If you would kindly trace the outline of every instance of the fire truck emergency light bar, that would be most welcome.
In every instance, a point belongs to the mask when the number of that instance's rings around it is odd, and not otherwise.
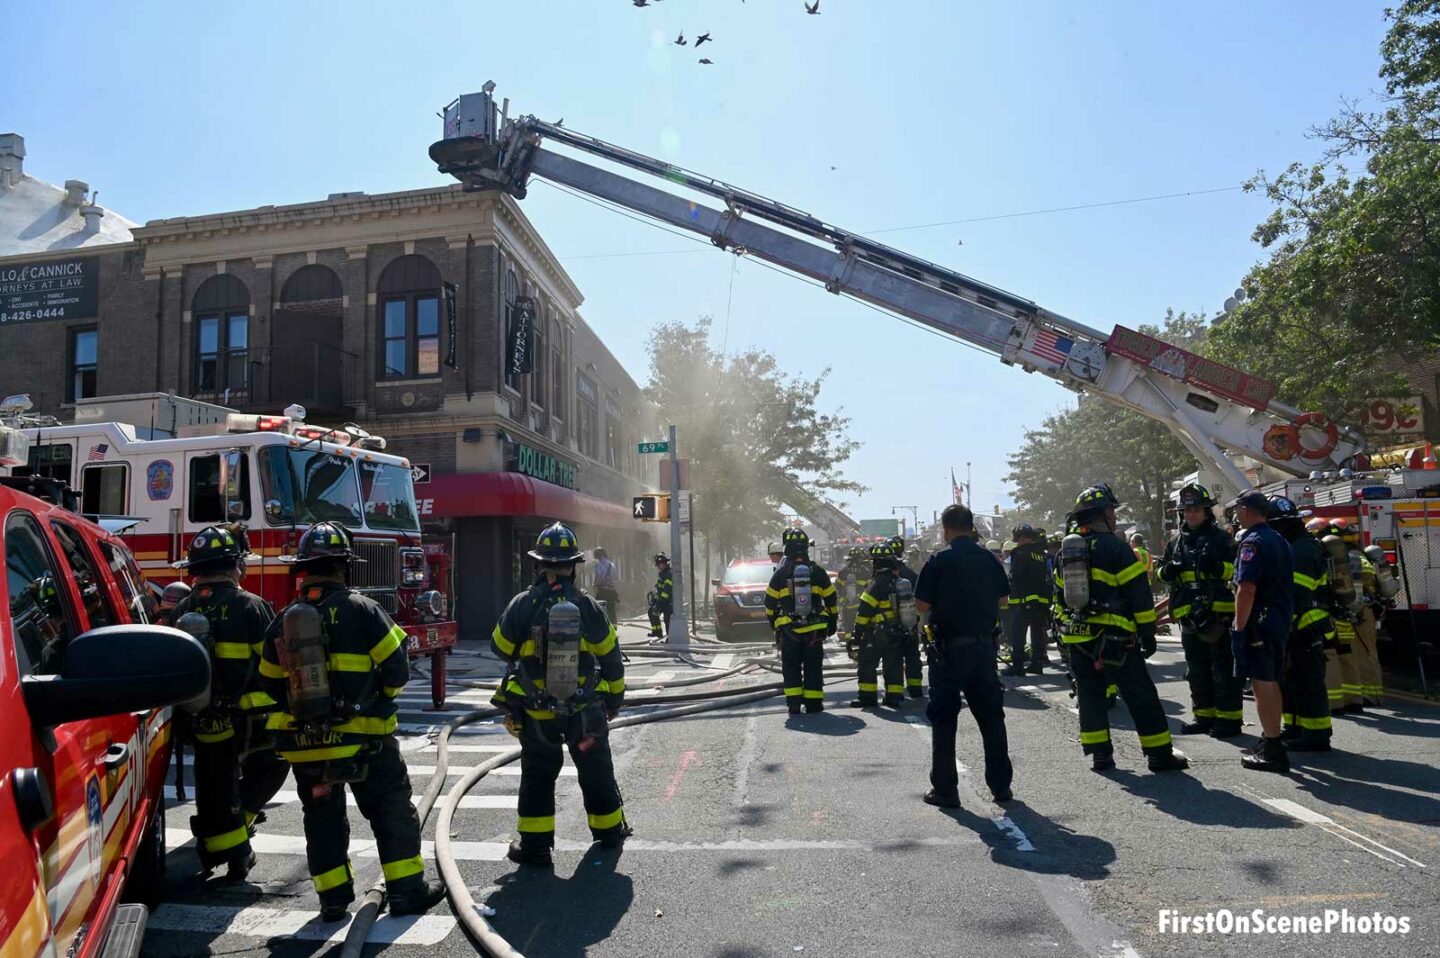
[[[312,441],[321,441],[343,446],[357,446],[361,448],[378,451],[385,450],[387,443],[383,437],[375,436],[352,424],[336,429],[306,424],[286,416],[277,416],[231,413],[226,416],[226,432],[233,433],[271,432],[281,433]]]

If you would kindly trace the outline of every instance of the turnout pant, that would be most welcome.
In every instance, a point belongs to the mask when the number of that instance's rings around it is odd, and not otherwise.
[[[887,703],[901,699],[904,694],[903,676],[905,652],[898,637],[878,638],[872,636],[860,641],[857,660],[859,700],[866,705],[876,705],[879,689],[877,679],[877,665],[883,665],[884,692]],[[790,685],[787,677],[786,686]]]
[[[1108,717],[1107,688],[1113,681],[1135,724],[1143,751],[1148,755],[1166,754],[1172,752],[1172,737],[1155,685],[1133,640],[1119,665],[1097,665],[1101,642],[1098,638],[1079,643],[1067,643],[1066,651],[1076,686],[1082,749],[1085,754],[1113,754]]]
[[[323,783],[324,762],[295,763],[293,767],[302,808],[308,866],[322,905],[346,904],[354,900],[353,871],[348,858],[350,827],[346,809],[346,788],[352,791],[360,812],[369,823],[374,835],[387,888],[393,894],[424,882],[419,819],[411,803],[411,787],[408,772],[395,737],[387,735],[370,746],[365,780],[347,783]]]
[[[1355,627],[1356,641],[1353,647],[1354,654],[1351,658],[1356,658],[1357,683],[1359,687],[1359,695],[1364,705],[1379,705],[1383,701],[1383,679],[1378,653],[1378,623],[1373,607],[1365,606]]]
[[[1338,658],[1343,704],[1347,706],[1363,704],[1363,690],[1361,658],[1364,654],[1359,638],[1359,624],[1337,619],[1335,623],[1337,641],[1342,645]]]
[[[910,697],[919,699],[924,696],[923,663],[918,632],[912,630],[907,636],[902,644],[903,660],[903,670],[905,678],[905,683]]]
[[[196,814],[190,819],[201,867],[207,871],[233,861],[245,861],[251,850],[246,808],[242,805],[241,772],[238,737],[232,732],[229,738],[214,742],[194,742],[193,784],[195,792]]]
[[[1029,667],[1036,671],[1048,662],[1047,647],[1049,619],[1049,609],[1040,605],[1028,604],[1016,606],[1010,609],[1010,630],[1011,667],[1016,668],[1023,667],[1025,662],[1025,649],[1028,634],[1030,648]]]
[[[1282,682],[1283,722],[1286,731],[1296,729],[1300,740],[1329,742],[1333,730],[1325,681],[1327,666],[1326,652],[1321,642],[1310,643],[1303,632],[1293,635],[1287,645],[1286,666]]]
[[[956,764],[956,738],[962,698],[968,703],[982,737],[986,783],[993,795],[1000,795],[1009,790],[1013,775],[1003,711],[1003,688],[996,673],[996,655],[994,643],[987,638],[938,642],[931,664],[930,680],[931,692],[926,711],[932,730],[931,786],[939,793],[952,797],[958,790],[958,772]]]
[[[673,614],[673,606],[668,604],[657,604],[649,607],[648,614],[652,633],[657,633],[668,638],[670,631],[670,621]]]
[[[616,782],[606,720],[599,704],[592,704],[581,714],[561,719],[539,720],[526,716],[519,736],[521,773],[517,807],[518,817],[517,829],[520,843],[526,849],[551,849],[555,840],[555,786],[564,762],[564,751],[567,747],[575,768],[591,833],[598,840],[625,827],[622,799]]]
[[[1214,643],[1206,642],[1196,631],[1182,629],[1181,635],[1186,664],[1186,678],[1192,698],[1192,710],[1197,721],[1207,723],[1221,731],[1239,731],[1243,723],[1243,680],[1234,677],[1234,660],[1227,635],[1222,634],[1220,640]]]
[[[788,706],[797,706],[803,701],[809,709],[823,703],[823,668],[824,656],[823,645],[824,633],[798,636],[786,630],[782,630],[779,638],[784,692]]]
[[[290,774],[290,764],[276,754],[272,747],[253,751],[242,760],[240,771],[240,801],[247,825],[253,824],[254,820],[280,789]]]

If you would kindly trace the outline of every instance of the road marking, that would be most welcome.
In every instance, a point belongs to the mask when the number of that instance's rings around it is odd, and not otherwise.
[[[290,938],[311,941],[339,942],[343,940],[349,922],[320,923],[314,910],[283,910],[258,906],[238,907],[165,904],[155,910],[148,919],[147,928],[163,931],[202,934],[212,936],[228,934],[267,939]],[[431,946],[440,944],[451,934],[457,923],[453,917],[432,915],[393,917],[387,913],[377,919],[367,939],[368,944]]]
[[[480,744],[450,744],[446,747],[450,753],[503,753],[517,746],[513,744]],[[401,747],[408,750],[431,751],[438,751],[438,745],[434,742],[423,739],[411,739],[407,742],[418,743]]]
[[[1406,863],[1422,869],[1428,867],[1423,863],[1341,824],[1322,814],[1290,800],[1281,798],[1261,798],[1264,804],[1303,823],[1316,825],[1326,832],[1398,867],[1406,867]]]
[[[522,771],[518,766],[508,765],[490,770],[487,776],[519,777]],[[419,766],[413,765],[408,767],[412,776],[417,775],[429,776],[434,774],[435,766]],[[457,777],[467,773],[472,769],[468,766],[452,766],[447,769],[447,777]],[[562,766],[559,775],[569,777],[577,777],[577,769],[572,765]]]
[[[664,795],[664,802],[672,800],[689,766],[693,763],[700,764],[697,753],[693,750],[687,750],[682,754],[679,767],[671,779]]]
[[[478,723],[462,726],[453,730],[452,737],[459,736],[498,734],[508,734],[503,724],[497,723]],[[396,731],[408,736],[427,736],[439,734],[446,728],[447,724],[419,723],[402,723],[397,724]]]
[[[1015,850],[1022,852],[1033,852],[1037,849],[1017,824],[1002,812],[990,812],[989,817],[998,830],[1015,842]],[[968,767],[957,760],[956,766],[960,776],[978,797],[978,790],[973,781]],[[917,715],[907,715],[905,721],[922,734],[929,725],[928,721]]]
[[[891,840],[887,841],[770,839],[766,840],[753,840],[739,839],[722,841],[694,842],[651,841],[632,838],[625,842],[625,853],[638,852],[672,853],[749,851],[756,852],[824,851],[887,851],[912,849],[917,846],[934,847],[953,847],[979,844],[982,840],[975,835]],[[556,849],[562,851],[585,851],[593,846],[593,841],[557,840]]]
[[[464,809],[515,808],[516,795],[468,795],[463,797],[458,807]],[[276,793],[267,803],[266,808],[297,802],[299,798],[297,791],[282,790]],[[176,799],[174,785],[166,785],[165,792],[168,807],[177,807],[181,805],[194,805],[193,797],[183,802]],[[518,769],[507,773],[505,769],[498,769],[490,774],[507,774],[518,775]],[[469,770],[461,768],[449,772],[453,776],[457,776]],[[562,774],[567,771],[573,776],[574,770],[568,767],[562,770]],[[186,793],[193,792],[193,788]]]
[[[251,838],[251,848],[259,855],[290,855],[303,856],[306,852],[306,841],[303,836],[273,835],[262,831]],[[457,860],[476,861],[498,861],[505,860],[508,844],[495,842],[452,842],[451,847]],[[195,839],[189,831],[182,829],[166,829],[166,853],[193,846]],[[364,858],[379,858],[375,840],[352,840],[349,846],[349,855]],[[433,858],[433,841],[422,841],[422,855]],[[514,808],[513,798],[509,807]]]

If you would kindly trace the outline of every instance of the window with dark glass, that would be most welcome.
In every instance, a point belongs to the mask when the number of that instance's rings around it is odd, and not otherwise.
[[[598,390],[594,381],[584,374],[577,372],[576,386],[577,402],[577,436],[580,453],[592,459],[598,459],[599,430],[599,419]]]
[[[549,309],[548,305],[537,306],[538,315],[535,320],[532,347],[533,364],[530,376],[530,400],[532,404],[542,407],[546,406],[545,388],[547,384],[546,371],[546,360],[548,355],[546,345]]]
[[[221,274],[208,280],[198,289],[192,302],[195,344],[194,391],[199,394],[216,394],[247,390],[249,381],[248,325],[250,303],[248,292],[240,281],[227,274]]]
[[[97,387],[98,332],[93,328],[71,330],[70,338],[70,359],[66,398],[70,403],[98,396]]]
[[[550,330],[551,413],[562,420],[569,417],[564,386],[563,339],[562,328],[558,322],[552,322]]]
[[[399,258],[386,267],[380,278],[379,301],[381,332],[381,378],[398,379],[437,376],[440,372],[440,295],[441,279],[438,269],[426,257],[410,254]]]
[[[189,461],[189,480],[188,513],[190,521],[196,523],[214,523],[230,521],[226,511],[226,505],[220,483],[220,455],[193,456]],[[250,496],[249,455],[241,457],[240,490],[243,507],[241,518],[249,519],[251,515]],[[270,446],[265,448],[269,449],[281,447]]]
[[[13,476],[37,476],[61,480],[68,484],[72,482],[73,445],[69,443],[59,443],[45,442],[39,445],[31,444],[27,465],[16,467],[11,471]]]
[[[122,463],[88,464],[82,469],[81,484],[81,510],[83,514],[93,516],[123,516],[127,514],[127,489],[128,467]]]
[[[68,568],[79,592],[88,621],[89,628],[98,628],[116,624],[121,621],[114,608],[96,564],[80,534],[64,522],[52,522],[52,527],[67,562]]]
[[[105,562],[109,567],[131,614],[131,621],[142,624],[149,623],[156,608],[153,598],[143,585],[144,579],[131,553],[126,549],[117,547],[102,540],[99,544]]]
[[[620,446],[621,429],[620,418],[620,406],[618,400],[612,395],[607,395],[605,399],[605,463],[612,468],[619,468],[622,458]]]
[[[62,575],[37,520],[27,512],[13,512],[6,521],[4,539],[9,603],[10,629],[13,633],[19,670],[22,675],[49,675],[59,673],[63,667],[65,650],[77,631],[62,601]]]

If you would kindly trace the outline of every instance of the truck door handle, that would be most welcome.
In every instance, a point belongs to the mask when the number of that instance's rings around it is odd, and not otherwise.
[[[110,745],[110,746],[101,758],[101,762],[108,773],[113,774],[128,760],[130,750],[128,744],[116,744]]]

